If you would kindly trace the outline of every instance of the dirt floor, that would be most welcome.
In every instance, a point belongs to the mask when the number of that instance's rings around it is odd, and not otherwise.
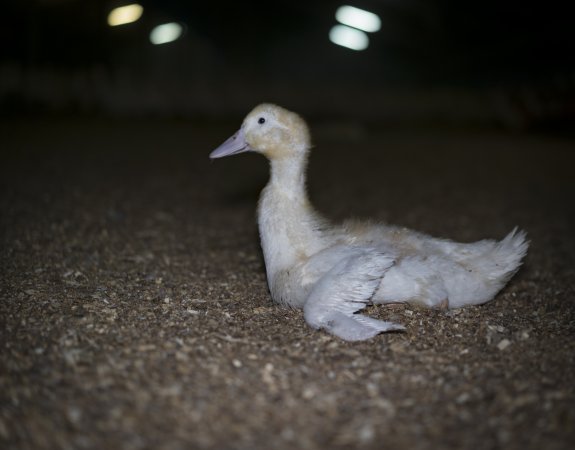
[[[369,314],[405,324],[405,333],[384,334],[363,343],[347,343],[307,327],[300,312],[273,305],[268,292],[255,223],[256,196],[267,180],[267,163],[258,155],[244,155],[210,163],[206,155],[239,126],[239,122],[221,126],[193,125],[184,121],[28,120],[7,120],[0,125],[1,234],[0,267],[0,447],[15,449],[306,449],[335,448],[456,449],[575,449],[575,140],[534,135],[513,135],[492,131],[414,131],[368,130],[356,125],[318,125],[309,183],[312,200],[323,213],[337,221],[350,216],[368,217],[463,241],[505,236],[516,224],[527,231],[532,244],[523,268],[496,300],[483,306],[445,312],[408,307],[371,307]]]

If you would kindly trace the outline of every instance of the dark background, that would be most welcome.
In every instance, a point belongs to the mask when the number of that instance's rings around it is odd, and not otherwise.
[[[311,116],[332,116],[399,123],[418,121],[455,124],[469,123],[518,129],[538,127],[568,129],[574,115],[575,65],[575,36],[568,2],[500,1],[463,2],[440,0],[403,0],[359,1],[352,4],[380,15],[382,30],[370,35],[370,47],[359,53],[330,43],[327,32],[336,23],[334,14],[341,1],[245,1],[237,2],[175,1],[141,1],[145,12],[138,22],[116,27],[107,27],[106,16],[113,7],[130,2],[91,0],[7,0],[0,16],[0,111],[5,115],[17,113],[72,113],[110,115],[155,115],[195,117],[218,117],[241,114],[260,101],[273,101]],[[175,20],[186,25],[186,36],[175,42],[154,47],[148,40],[149,31],[157,24]]]

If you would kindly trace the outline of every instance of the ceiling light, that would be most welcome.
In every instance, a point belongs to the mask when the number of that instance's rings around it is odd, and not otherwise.
[[[351,6],[340,6],[336,12],[336,20],[341,23],[358,29],[367,32],[375,32],[380,30],[381,26],[381,20],[376,14]]]
[[[111,11],[108,16],[108,25],[112,26],[116,26],[131,23],[137,21],[142,15],[143,11],[143,7],[137,3],[128,5],[116,8]]]
[[[171,42],[176,40],[182,35],[183,31],[183,26],[177,23],[173,22],[156,26],[150,33],[150,40],[153,44],[157,45]]]
[[[330,30],[329,39],[335,44],[357,51],[366,49],[369,44],[369,38],[365,32],[343,25],[336,25]]]

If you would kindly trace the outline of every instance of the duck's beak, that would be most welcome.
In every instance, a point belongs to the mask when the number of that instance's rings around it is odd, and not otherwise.
[[[216,149],[210,153],[209,158],[214,159],[219,158],[239,153],[253,150],[246,141],[244,132],[242,127],[235,134],[228,139]]]

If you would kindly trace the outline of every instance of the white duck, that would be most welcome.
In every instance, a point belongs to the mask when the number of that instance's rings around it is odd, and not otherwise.
[[[248,114],[239,131],[209,155],[212,159],[248,151],[260,152],[270,160],[271,170],[270,180],[261,194],[258,209],[258,222],[269,287],[274,301],[303,309],[305,319],[312,328],[325,330],[345,340],[365,340],[381,332],[404,329],[401,325],[374,319],[357,313],[369,303],[382,304],[408,302],[438,308],[455,308],[487,302],[492,299],[518,269],[528,247],[524,233],[514,230],[501,241],[485,240],[466,244],[436,238],[400,227],[351,221],[335,227],[314,210],[307,197],[305,179],[310,140],[307,125],[298,115],[272,104],[261,104]]]

